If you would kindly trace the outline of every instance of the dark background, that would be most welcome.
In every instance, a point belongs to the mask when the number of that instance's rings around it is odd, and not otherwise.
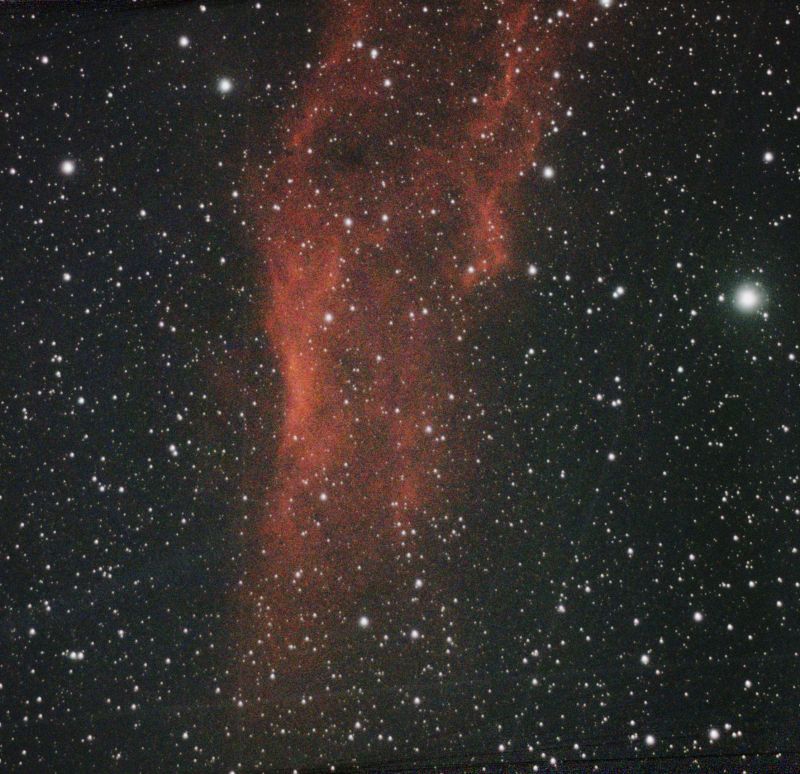
[[[0,766],[5,770],[226,770],[400,761],[550,760],[600,759],[600,769],[662,765],[686,769],[792,768],[792,757],[733,757],[797,749],[800,668],[798,481],[798,180],[797,6],[792,3],[615,3],[569,61],[565,96],[575,115],[541,150],[559,174],[545,196],[529,191],[523,243],[540,272],[536,284],[509,280],[510,303],[494,309],[475,336],[496,380],[486,385],[496,453],[473,507],[460,506],[470,532],[448,559],[458,569],[461,652],[447,655],[423,641],[413,655],[356,649],[338,688],[313,675],[280,683],[257,712],[236,705],[235,664],[240,654],[233,596],[255,545],[252,506],[241,497],[254,464],[268,474],[273,414],[249,410],[253,400],[279,402],[280,385],[268,342],[257,326],[259,290],[250,216],[242,202],[249,161],[276,143],[275,124],[296,97],[306,63],[319,57],[320,4],[264,3],[10,4],[0,8],[0,363],[0,514]],[[758,281],[766,296],[761,310],[745,313],[731,303],[738,286]],[[322,695],[312,710],[301,699],[316,686]],[[232,78],[232,93],[219,94],[219,78]],[[76,160],[74,175],[59,172],[64,159]]]

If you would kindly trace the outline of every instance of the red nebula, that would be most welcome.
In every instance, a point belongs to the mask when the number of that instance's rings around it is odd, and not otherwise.
[[[464,340],[496,288],[499,273],[520,270],[513,257],[515,222],[519,222],[521,181],[541,174],[535,162],[542,132],[558,108],[554,68],[574,37],[576,17],[585,3],[563,3],[566,12],[549,14],[541,3],[523,2],[463,2],[454,13],[415,4],[396,7],[376,2],[332,4],[321,54],[280,127],[281,151],[254,175],[251,183],[267,299],[261,319],[276,357],[282,384],[280,423],[260,529],[265,559],[256,573],[271,580],[270,590],[251,591],[266,622],[265,637],[276,646],[322,647],[310,624],[332,614],[355,621],[359,591],[379,577],[390,584],[418,527],[447,513],[463,479],[474,476],[479,423],[466,421],[476,410],[472,358]]]

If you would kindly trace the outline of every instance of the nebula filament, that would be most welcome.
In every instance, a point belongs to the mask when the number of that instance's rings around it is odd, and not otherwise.
[[[581,4],[572,3],[550,13],[544,3],[526,2],[465,2],[444,10],[419,4],[345,3],[331,9],[318,64],[310,70],[280,129],[281,152],[261,170],[254,186],[267,299],[262,320],[278,363],[282,384],[282,405],[275,463],[260,530],[269,558],[262,571],[275,581],[273,592],[259,597],[272,640],[314,650],[313,622],[329,615],[356,620],[360,592],[379,576],[385,584],[401,569],[420,526],[447,517],[465,482],[477,476],[482,408],[472,381],[476,360],[465,340],[486,306],[497,300],[499,280],[507,272],[523,274],[528,266],[515,251],[515,238],[522,216],[521,193],[534,187],[544,196],[552,173],[537,156],[542,137],[560,107],[554,67],[569,49]]]

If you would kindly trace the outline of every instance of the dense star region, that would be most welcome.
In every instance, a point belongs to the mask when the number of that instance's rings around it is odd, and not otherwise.
[[[800,770],[796,708],[800,702],[800,629],[798,197],[800,156],[796,53],[799,10],[790,3],[711,3],[699,0],[230,0],[223,2],[121,0],[112,3],[20,2],[0,5],[0,447],[5,475],[0,480],[0,770],[13,772],[270,771],[794,772]]]

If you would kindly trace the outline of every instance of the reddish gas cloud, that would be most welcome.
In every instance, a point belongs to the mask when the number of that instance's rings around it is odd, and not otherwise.
[[[575,35],[579,3],[563,2],[564,14],[529,0],[522,2],[465,2],[443,13],[438,4],[332,3],[319,57],[280,127],[281,150],[258,174],[251,187],[259,226],[258,243],[267,298],[261,321],[274,350],[283,386],[276,459],[264,467],[272,472],[259,527],[267,558],[259,571],[275,580],[274,591],[258,597],[271,640],[299,642],[301,627],[288,624],[299,594],[305,616],[316,608],[341,611],[345,595],[358,597],[359,585],[343,567],[366,566],[361,583],[387,578],[422,523],[441,518],[451,506],[461,481],[475,475],[476,435],[472,356],[464,341],[503,272],[522,270],[514,258],[515,226],[519,224],[521,182],[542,175],[535,164],[542,132],[558,108],[554,71]]]

